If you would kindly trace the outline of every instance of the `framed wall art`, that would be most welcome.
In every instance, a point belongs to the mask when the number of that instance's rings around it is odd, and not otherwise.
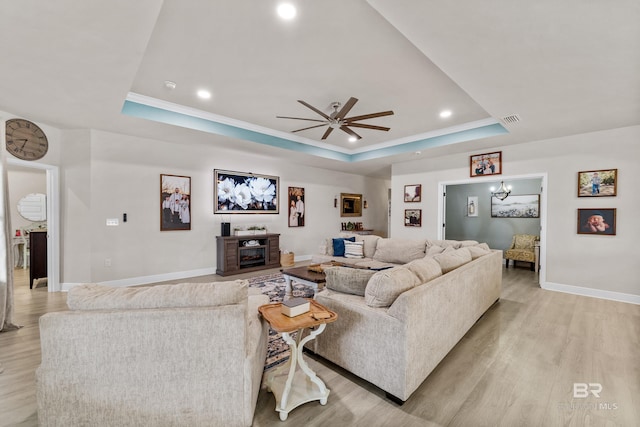
[[[578,172],[578,197],[596,197],[617,196],[617,169],[609,169],[605,170],[584,171]]]
[[[602,208],[598,209],[578,209],[577,230],[577,234],[589,234],[612,235],[616,235],[616,208]]]
[[[304,226],[305,220],[305,189],[301,187],[288,187],[288,214],[289,212],[288,221],[289,227],[300,227]]]
[[[491,217],[504,218],[539,218],[540,197],[538,193],[531,195],[510,195],[503,200],[501,200],[493,196],[491,198]]]
[[[407,209],[406,208],[404,217],[405,225],[405,226],[420,227],[421,227],[421,209]]]
[[[502,174],[502,151],[497,152],[480,154],[470,156],[470,177],[474,177],[490,175],[497,175]]]
[[[161,231],[180,230],[191,230],[191,211],[190,207],[191,201],[190,197],[191,189],[191,177],[160,174],[160,217]]]
[[[214,214],[252,214],[259,213],[278,214],[279,177],[249,173],[237,172],[215,169],[214,174]]]
[[[478,215],[478,197],[476,196],[468,196],[467,199],[467,216],[470,217],[477,217]]]
[[[404,202],[421,202],[421,184],[417,184],[415,185],[404,185]]]

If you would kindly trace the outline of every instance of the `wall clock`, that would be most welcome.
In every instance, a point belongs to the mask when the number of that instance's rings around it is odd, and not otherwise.
[[[45,156],[48,150],[48,141],[46,135],[39,126],[25,119],[11,119],[6,121],[6,147],[7,151],[16,157],[23,160],[37,160]]]

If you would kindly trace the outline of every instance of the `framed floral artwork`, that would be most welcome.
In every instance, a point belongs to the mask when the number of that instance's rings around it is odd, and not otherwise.
[[[497,175],[502,174],[502,151],[490,153],[480,154],[470,156],[470,177],[474,177],[490,175]]]
[[[607,170],[598,170],[578,172],[578,197],[596,197],[617,196],[617,169],[609,169]]]
[[[215,169],[214,174],[214,214],[253,214],[257,213],[278,214],[279,210],[278,198],[279,190],[279,177],[249,173],[237,172]]]
[[[161,231],[180,230],[191,230],[191,177],[160,174],[160,217]]]
[[[501,200],[493,196],[491,198],[491,217],[502,218],[539,218],[540,204],[540,194],[533,194],[531,195],[511,195],[503,200]]]

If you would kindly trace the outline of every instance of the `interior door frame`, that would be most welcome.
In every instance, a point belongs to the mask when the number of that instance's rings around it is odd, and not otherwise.
[[[54,292],[61,291],[60,278],[60,239],[59,235],[60,223],[59,213],[60,209],[59,176],[59,167],[57,166],[6,157],[6,162],[8,166],[16,166],[27,168],[42,170],[46,171],[47,204],[46,202],[47,216],[47,284],[48,292]]]
[[[499,180],[504,181],[524,179],[541,179],[540,202],[540,256],[539,283],[546,283],[546,263],[547,225],[547,185],[548,177],[546,172],[535,173],[522,175],[495,175],[483,177],[467,178],[462,180],[450,181],[442,181],[438,182],[438,189],[440,197],[438,197],[438,239],[444,239],[446,226],[446,187],[452,185],[468,184]]]

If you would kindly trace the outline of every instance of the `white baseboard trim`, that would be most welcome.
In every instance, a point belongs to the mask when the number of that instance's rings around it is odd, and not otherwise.
[[[216,268],[214,267],[187,271],[186,271],[161,274],[109,281],[98,282],[99,284],[117,287],[123,287],[141,285],[166,281],[183,279],[200,276],[216,274]],[[61,283],[61,291],[67,291],[73,287],[83,283]],[[311,260],[312,256],[310,255],[302,255],[300,256],[295,256],[295,261],[304,261]]]
[[[561,284],[560,284],[550,282],[540,283],[541,288],[549,290],[572,294],[597,298],[622,302],[640,305],[640,295],[629,294],[611,291]]]
[[[183,279],[200,276],[216,274],[216,268],[210,268],[200,269],[194,270],[168,273],[148,276],[144,276],[118,280],[98,282],[99,284],[117,287],[123,287],[141,285],[152,283]],[[62,291],[67,291],[72,287],[80,285],[82,283],[62,283]]]

